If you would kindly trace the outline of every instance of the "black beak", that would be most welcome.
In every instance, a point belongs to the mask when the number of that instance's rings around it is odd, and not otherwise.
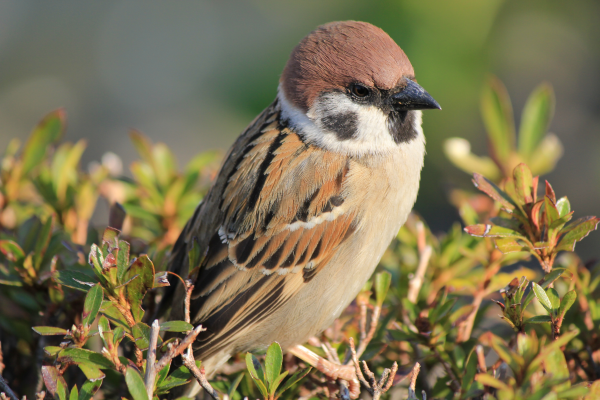
[[[441,109],[440,105],[419,85],[410,79],[406,79],[406,86],[399,92],[392,95],[390,98],[393,108],[399,111],[431,109]]]

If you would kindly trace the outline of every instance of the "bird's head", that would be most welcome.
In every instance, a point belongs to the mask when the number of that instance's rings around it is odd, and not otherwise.
[[[286,65],[280,80],[279,96],[284,116],[308,141],[330,150],[358,155],[366,153],[380,153],[414,140],[421,134],[421,109],[440,109],[439,105],[415,80],[413,67],[402,49],[382,30],[368,23],[352,21],[330,23],[319,27],[304,38],[293,51]]]

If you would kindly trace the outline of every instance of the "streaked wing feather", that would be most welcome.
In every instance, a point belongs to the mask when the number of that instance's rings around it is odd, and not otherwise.
[[[225,162],[215,186],[211,189],[212,205],[202,211],[201,216],[190,223],[182,235],[188,240],[193,237],[203,237],[208,244],[205,258],[195,277],[191,306],[193,324],[202,323],[208,330],[201,334],[194,345],[195,353],[198,357],[207,358],[233,343],[259,321],[266,318],[292,298],[333,256],[337,247],[353,230],[355,216],[343,209],[343,186],[348,164],[346,157],[333,155],[306,144],[278,118],[277,107],[272,107],[274,116],[266,116],[241,136],[247,138],[242,146],[235,148]],[[220,224],[205,225],[201,219],[212,212],[221,215]],[[181,245],[173,252],[182,251]]]

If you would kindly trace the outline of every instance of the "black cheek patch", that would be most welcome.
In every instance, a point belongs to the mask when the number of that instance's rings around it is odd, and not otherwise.
[[[335,133],[338,139],[343,141],[356,138],[356,134],[358,125],[358,117],[356,113],[350,111],[343,113],[328,115],[322,119],[323,127],[327,130]]]

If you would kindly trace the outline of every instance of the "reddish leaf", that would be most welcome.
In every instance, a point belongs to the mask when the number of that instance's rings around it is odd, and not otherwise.
[[[9,261],[17,263],[22,263],[25,257],[24,251],[21,248],[16,242],[9,240],[0,240],[0,250],[5,256]]]
[[[523,237],[520,233],[511,229],[499,226],[496,226],[488,224],[479,224],[470,226],[464,228],[465,232],[473,236],[484,237]]]
[[[556,201],[556,196],[554,191],[552,187],[548,181],[546,179],[545,184],[546,184],[545,193],[555,205]]]
[[[540,200],[540,201],[535,203],[531,210],[530,214],[530,218],[534,224],[537,229],[539,230],[543,222],[540,213],[541,208],[544,203],[544,201]]]
[[[67,387],[65,380],[55,367],[51,366],[42,366],[42,375],[46,388],[52,395],[56,397],[61,385],[62,385],[63,389]]]

